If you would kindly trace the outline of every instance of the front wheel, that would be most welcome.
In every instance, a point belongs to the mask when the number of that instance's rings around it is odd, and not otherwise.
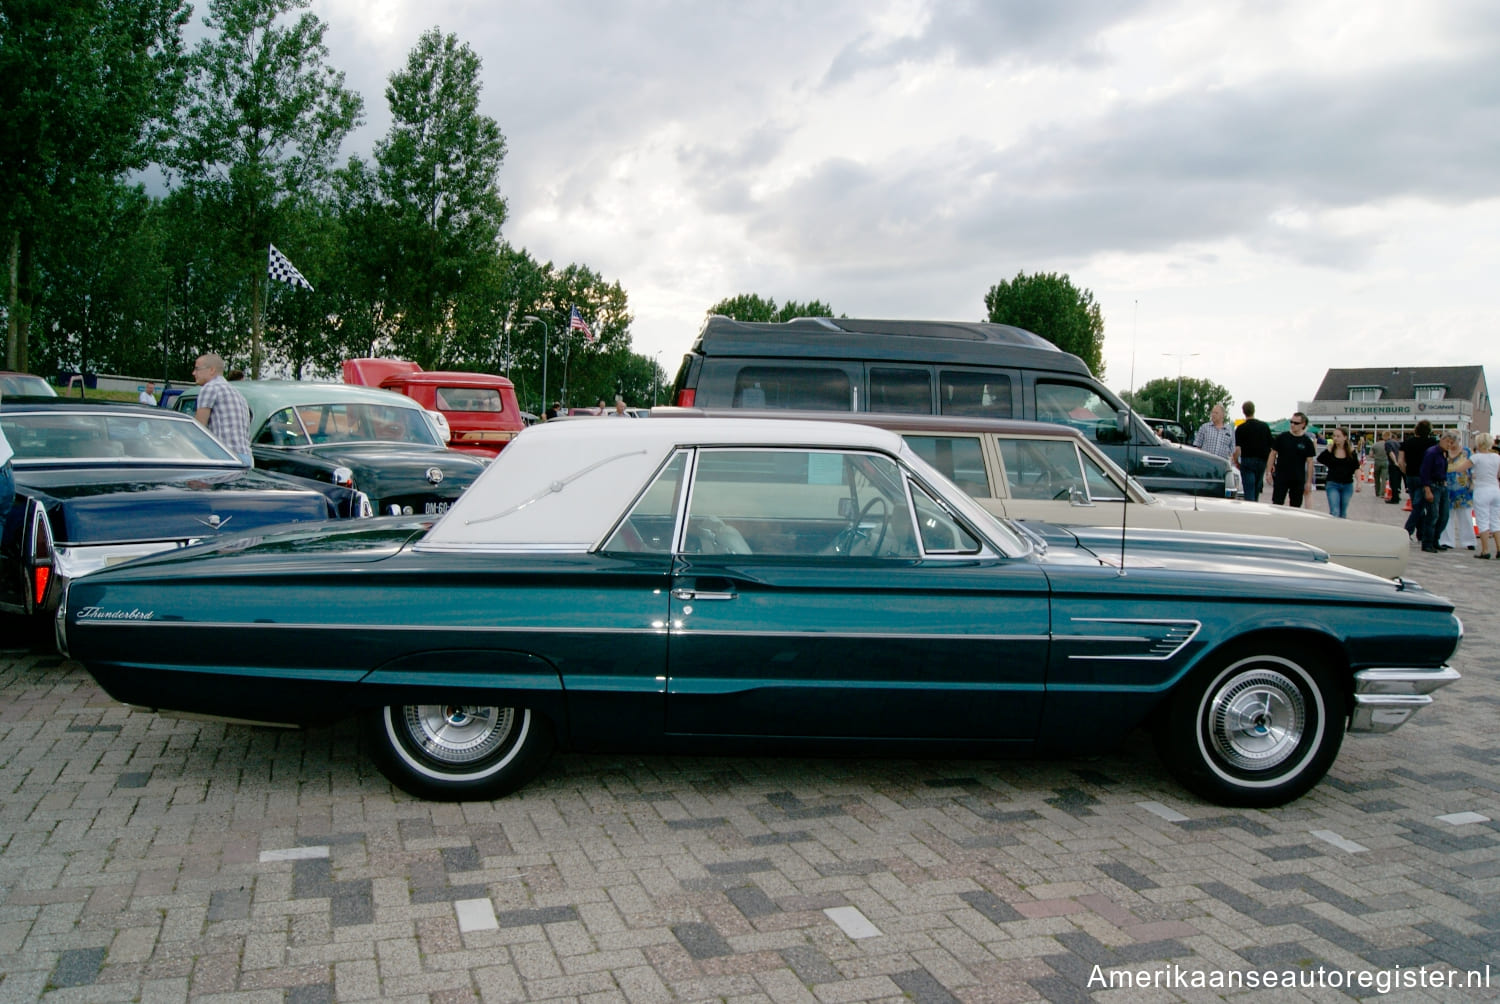
[[[547,760],[553,744],[550,726],[542,716],[528,708],[467,705],[426,705],[386,706],[370,712],[364,723],[378,768],[394,785],[419,798],[448,801],[493,799],[515,791],[535,774]]]
[[[1341,747],[1347,710],[1345,696],[1326,667],[1308,658],[1294,659],[1274,654],[1259,654],[1217,662],[1193,673],[1172,693],[1166,715],[1156,733],[1156,747],[1166,766],[1184,786],[1214,803],[1246,807],[1274,807],[1302,796],[1326,774]]]

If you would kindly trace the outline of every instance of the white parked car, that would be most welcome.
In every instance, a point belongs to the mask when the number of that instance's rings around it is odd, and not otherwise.
[[[856,421],[899,432],[914,450],[995,515],[1065,525],[1161,530],[1183,530],[1290,538],[1325,550],[1331,561],[1392,579],[1404,573],[1410,544],[1405,533],[1395,527],[1332,517],[1328,513],[1233,499],[1171,494],[1153,495],[1120,469],[1089,440],[1070,427],[1044,423],[924,415],[860,413]],[[850,420],[852,416],[818,412],[760,412],[657,408],[653,416],[714,414],[746,417]]]

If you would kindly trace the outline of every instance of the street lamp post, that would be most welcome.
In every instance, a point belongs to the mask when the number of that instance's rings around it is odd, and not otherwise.
[[[1194,352],[1192,353],[1161,353],[1165,356],[1175,356],[1179,362],[1179,374],[1177,384],[1177,397],[1176,420],[1179,425],[1181,424],[1181,404],[1183,369],[1183,361],[1187,358],[1196,357],[1200,353]]]
[[[545,414],[547,407],[546,401],[547,395],[547,367],[549,328],[545,320],[535,315],[524,315],[523,321],[541,323],[544,329],[544,340],[541,412]]]

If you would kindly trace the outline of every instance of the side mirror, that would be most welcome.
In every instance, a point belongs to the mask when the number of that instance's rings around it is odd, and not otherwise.
[[[1100,421],[1095,425],[1094,437],[1096,441],[1102,444],[1123,443],[1129,440],[1129,430],[1128,419],[1125,413],[1117,413],[1116,420],[1112,423],[1107,420]]]

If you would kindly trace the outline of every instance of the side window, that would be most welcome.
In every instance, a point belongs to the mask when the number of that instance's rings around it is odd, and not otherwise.
[[[1087,385],[1048,382],[1038,379],[1035,389],[1038,421],[1069,425],[1096,441],[1115,441],[1112,437],[1116,429],[1117,409]]]
[[[998,440],[1011,497],[1018,499],[1043,500],[1068,500],[1072,491],[1082,492],[1086,490],[1077,449],[1072,442],[1061,440],[1034,440],[1002,438]]]
[[[940,504],[918,485],[913,483],[911,487],[923,548],[927,554],[974,554],[980,550],[980,543],[961,526]]]
[[[608,552],[668,554],[672,546],[672,536],[676,523],[687,454],[679,451],[659,473],[606,542],[602,550]]]
[[[811,450],[706,449],[699,451],[683,549],[692,553],[806,557],[917,556],[914,522],[898,467],[890,458],[874,454]]]
[[[848,411],[852,409],[851,383],[848,374],[835,367],[744,366],[736,374],[731,407],[757,409],[795,409]]]
[[[1108,475],[1102,467],[1085,452],[1082,459],[1090,497],[1092,501],[1124,501],[1124,492],[1119,483]],[[1119,475],[1123,478],[1123,472]]]
[[[868,410],[874,412],[928,414],[932,413],[932,380],[930,372],[925,369],[878,367],[872,366],[869,371],[870,392]]]
[[[980,439],[976,436],[904,435],[904,439],[920,457],[946,476],[973,498],[987,498],[991,496]]]
[[[942,414],[1005,418],[1012,418],[1012,384],[1009,376],[1003,373],[992,372],[943,370],[939,372],[939,409]]]
[[[307,446],[310,442],[294,409],[286,408],[275,413],[270,417],[255,441],[258,444],[283,447],[290,446]]]

